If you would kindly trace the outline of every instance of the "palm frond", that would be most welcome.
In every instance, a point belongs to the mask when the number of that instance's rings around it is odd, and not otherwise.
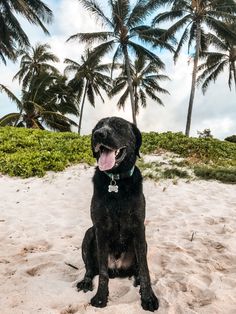
[[[205,20],[206,25],[212,30],[216,33],[217,36],[221,38],[225,38],[229,40],[236,41],[236,33],[231,30],[229,26],[225,23],[218,20],[212,19],[214,18],[207,17]]]
[[[42,116],[45,120],[47,116],[48,117],[55,117],[62,121],[64,121],[72,125],[77,126],[78,126],[76,122],[69,118],[57,112],[49,111],[44,111],[42,112]]]
[[[164,69],[165,67],[165,65],[161,60],[156,54],[152,52],[148,49],[134,42],[129,41],[129,47],[132,48],[135,53],[138,59],[139,58],[143,56],[144,56],[148,59],[156,63],[160,69]]]
[[[111,77],[113,77],[113,72],[115,68],[115,64],[117,64],[117,60],[122,56],[123,56],[122,48],[121,45],[118,45],[118,46],[113,56],[111,68]]]
[[[78,33],[71,36],[67,39],[67,42],[74,40],[79,40],[77,41],[88,43],[86,44],[92,45],[97,42],[103,42],[109,40],[114,37],[114,33],[112,32],[95,32],[93,33]]]
[[[188,27],[186,27],[179,41],[178,45],[174,54],[174,62],[176,62],[178,57],[179,57],[180,50],[181,50],[183,46],[186,42],[189,36],[189,32]]]
[[[95,106],[95,97],[93,88],[91,84],[91,83],[88,84],[87,93],[87,97],[90,103],[94,108]]]
[[[159,104],[159,105],[164,106],[164,105],[160,98],[155,95],[155,93],[153,93],[152,89],[146,88],[145,90],[148,96],[153,100]]]
[[[140,24],[145,21],[146,17],[150,14],[152,10],[148,7],[148,1],[146,0],[138,0],[132,10],[127,21],[127,26],[128,28],[132,28]]]
[[[79,0],[79,2],[83,5],[85,9],[94,15],[97,20],[111,28],[114,26],[112,22],[104,13],[104,11],[99,5],[96,1],[92,0]]]
[[[223,50],[227,50],[228,48],[228,46],[224,39],[223,40],[214,34],[212,33],[208,33],[206,34],[207,40],[208,41],[210,45],[214,46],[216,49]]]
[[[21,117],[21,114],[19,113],[9,113],[11,114],[6,114],[6,115],[0,118],[0,126],[6,126],[8,125],[13,126],[17,120],[18,121]]]
[[[117,103],[118,108],[120,109],[125,107],[125,104],[128,98],[129,94],[129,89],[127,86],[127,89],[125,91],[119,99]]]
[[[160,13],[153,19],[152,24],[155,25],[160,24],[158,23],[164,22],[173,21],[173,20],[178,18],[182,18],[185,14],[184,10],[180,10],[172,11],[173,10],[165,12]]]
[[[141,106],[144,108],[146,108],[147,104],[147,98],[145,93],[141,87],[139,90],[139,98],[141,102]]]
[[[128,0],[117,0],[113,2],[113,9],[112,16],[113,26],[116,30],[120,28],[122,24],[123,25],[127,23],[126,22],[129,16],[130,10],[130,1]]]
[[[118,94],[124,89],[127,84],[127,78],[126,80],[122,80],[121,82],[118,81],[117,83],[115,80],[114,85],[110,91],[109,96],[110,97],[112,97]]]
[[[18,108],[21,109],[22,107],[22,102],[8,89],[5,85],[1,84],[0,85],[0,92],[4,92],[12,102],[15,102]]]
[[[212,81],[215,82],[220,73],[222,73],[223,72],[225,67],[228,63],[226,59],[225,61],[222,62],[218,64],[218,65],[211,74],[207,77],[202,85],[202,90],[203,94],[205,94],[207,89],[209,85]]]
[[[187,24],[189,24],[191,22],[191,18],[192,18],[191,14],[188,14],[186,15],[182,18],[176,22],[170,27],[166,31],[168,35],[172,35],[176,33]]]

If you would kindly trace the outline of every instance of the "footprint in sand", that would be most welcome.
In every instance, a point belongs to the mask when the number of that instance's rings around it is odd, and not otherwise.
[[[212,249],[212,248],[218,252],[221,253],[227,248],[224,245],[219,242],[216,242],[210,239],[202,239],[202,243],[208,247],[208,249]]]
[[[78,312],[79,308],[77,305],[73,306],[74,305],[70,305],[68,306],[64,309],[60,311],[60,314],[73,314]]]
[[[162,269],[165,270],[169,262],[169,257],[166,255],[162,255],[160,260],[160,264]]]
[[[167,283],[167,285],[170,289],[171,288],[172,291],[176,291],[187,292],[187,284],[185,282],[177,281],[171,281]]]
[[[214,217],[216,218],[210,217],[205,217],[205,222],[210,225],[213,225],[227,222],[226,218],[222,217]]]
[[[24,246],[25,247],[21,250],[20,255],[24,256],[28,254],[29,253],[46,252],[53,246],[46,241],[43,240],[36,243],[29,244]]]
[[[122,287],[117,287],[119,288],[115,291],[112,291],[111,295],[110,293],[110,297],[113,301],[116,300],[121,299],[121,297],[124,297],[130,290],[130,288],[129,287],[125,287],[121,286]]]
[[[36,276],[40,276],[42,274],[42,270],[50,267],[53,267],[57,264],[50,262],[41,264],[38,265],[33,267],[26,270],[26,273],[31,276],[33,277]]]
[[[195,287],[192,291],[193,292],[194,298],[193,302],[195,305],[196,306],[200,307],[208,305],[212,303],[216,298],[216,296],[214,292],[208,289],[202,290],[199,289]]]

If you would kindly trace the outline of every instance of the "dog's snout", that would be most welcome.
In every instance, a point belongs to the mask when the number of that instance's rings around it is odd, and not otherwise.
[[[108,130],[105,128],[101,128],[93,133],[95,134],[93,135],[95,140],[100,141],[106,139],[108,134]]]

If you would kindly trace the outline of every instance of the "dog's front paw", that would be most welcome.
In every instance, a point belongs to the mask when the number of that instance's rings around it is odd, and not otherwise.
[[[82,290],[84,292],[92,291],[93,289],[92,280],[84,279],[83,280],[77,283],[77,290],[80,291]]]
[[[100,307],[101,308],[106,306],[107,304],[108,299],[107,295],[103,295],[99,293],[97,293],[91,300],[90,302],[92,306],[96,307]]]
[[[159,305],[158,299],[157,298],[153,292],[152,290],[149,296],[145,297],[141,297],[141,304],[143,309],[149,311],[153,312],[158,309]]]

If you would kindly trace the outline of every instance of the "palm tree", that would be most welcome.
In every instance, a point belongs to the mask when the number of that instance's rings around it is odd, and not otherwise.
[[[77,124],[72,120],[65,116],[65,114],[69,114],[78,115],[78,111],[76,108],[76,97],[69,86],[66,85],[66,78],[60,75],[54,76],[52,74],[42,73],[38,76],[33,78],[28,90],[22,90],[22,95],[21,99],[17,98],[6,86],[0,84],[0,91],[5,92],[10,99],[15,102],[19,110],[17,113],[11,113],[6,115],[0,119],[0,126],[10,125],[22,127],[44,129],[45,126],[58,131],[70,131],[72,125],[77,126]]]
[[[130,0],[112,0],[108,1],[107,6],[110,10],[110,16],[105,15],[104,11],[96,0],[79,0],[87,10],[93,14],[95,18],[108,28],[108,30],[91,33],[78,33],[70,37],[68,40],[77,39],[84,43],[91,44],[97,43],[98,45],[94,51],[94,57],[103,55],[115,49],[112,65],[116,63],[120,57],[123,57],[127,75],[132,111],[133,122],[136,124],[136,120],[134,99],[131,74],[130,71],[130,51],[139,58],[144,56],[155,62],[160,66],[164,66],[163,62],[160,59],[155,53],[151,51],[150,45],[154,45],[163,48],[172,49],[171,45],[166,42],[166,36],[159,40],[158,37],[162,35],[163,36],[164,31],[144,24],[145,20],[151,12],[148,6],[148,0],[138,0],[133,7]]]
[[[206,57],[206,61],[198,67],[198,71],[203,71],[199,76],[197,82],[198,84],[202,83],[202,90],[204,95],[210,83],[213,81],[215,82],[220,74],[226,70],[227,70],[229,74],[228,79],[228,85],[231,91],[233,81],[236,89],[236,41],[229,40],[226,38],[222,38],[215,36],[211,35],[211,44],[218,50],[214,52],[205,52],[204,55]],[[235,25],[231,26],[235,31]]]
[[[43,72],[46,72],[54,74],[59,74],[58,70],[52,65],[48,62],[59,62],[59,58],[48,50],[51,48],[49,44],[41,44],[37,43],[35,47],[31,47],[31,51],[28,49],[23,49],[18,52],[18,55],[22,55],[20,66],[20,69],[12,79],[18,79],[24,89],[28,87],[32,79],[36,76]]]
[[[31,23],[40,26],[45,33],[49,34],[44,24],[42,23],[50,23],[52,20],[52,12],[44,2],[40,0],[36,0],[32,1],[28,0],[0,0],[0,58],[6,65],[6,58],[11,60],[15,60],[16,56],[16,52],[19,48],[23,48],[29,45],[29,40],[25,32],[22,28],[17,18],[20,15],[27,19]]]
[[[157,93],[168,94],[170,93],[159,85],[159,81],[169,80],[169,77],[165,75],[159,73],[161,69],[155,62],[149,61],[144,58],[140,58],[135,60],[134,65],[131,64],[130,72],[131,72],[133,95],[134,93],[135,113],[136,116],[139,112],[139,107],[141,106],[145,108],[147,104],[147,96],[153,100],[158,104],[163,106],[163,102],[157,95]],[[129,95],[129,87],[127,81],[127,76],[126,71],[124,65],[121,73],[114,81],[114,85],[110,93],[110,97],[119,94],[123,89],[124,91],[117,104],[118,108],[123,108],[126,102]]]
[[[84,56],[81,56],[81,63],[78,63],[70,59],[66,59],[64,63],[68,64],[65,70],[65,74],[73,73],[74,77],[69,81],[69,85],[77,95],[78,102],[81,102],[80,116],[79,121],[78,132],[80,135],[83,115],[84,106],[86,97],[91,105],[95,108],[95,95],[98,95],[104,103],[103,95],[102,97],[101,90],[102,90],[108,93],[111,88],[112,80],[110,76],[105,74],[110,72],[110,64],[100,64],[100,58],[93,58],[93,52],[87,49]]]
[[[236,11],[236,3],[232,0],[166,0],[168,1],[160,0],[150,0],[149,4],[152,9],[166,4],[171,5],[171,9],[169,11],[160,13],[154,18],[153,25],[157,25],[161,22],[167,22],[177,20],[167,31],[168,35],[175,34],[184,28],[174,55],[174,60],[176,61],[179,55],[181,49],[187,41],[189,52],[193,44],[195,45],[194,52],[194,57],[191,90],[189,101],[187,120],[185,134],[189,136],[191,121],[193,104],[194,100],[196,85],[198,63],[201,52],[207,50],[207,39],[206,32],[204,28],[205,26],[218,36],[236,38],[236,36],[227,26],[224,22],[235,23],[236,19],[235,15]]]

